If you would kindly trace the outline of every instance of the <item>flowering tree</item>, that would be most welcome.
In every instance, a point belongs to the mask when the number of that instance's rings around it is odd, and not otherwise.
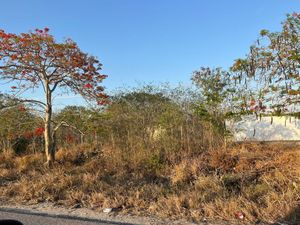
[[[287,15],[287,19],[282,23],[282,30],[279,32],[271,32],[267,30],[262,30],[258,39],[250,48],[250,50],[246,57],[237,59],[228,72],[219,69],[213,70],[208,68],[204,68],[194,73],[193,80],[196,85],[201,88],[206,100],[210,100],[205,105],[206,110],[211,103],[220,104],[226,109],[218,110],[224,112],[229,110],[232,114],[241,115],[251,113],[255,113],[257,117],[265,114],[270,115],[293,114],[299,114],[300,92],[300,14],[295,13]]]
[[[249,95],[252,107],[256,110],[265,111],[267,106],[267,113],[276,114],[278,115],[284,113],[299,113],[300,79],[300,14],[294,13],[290,15],[287,15],[287,19],[282,24],[282,30],[279,32],[271,32],[267,30],[263,30],[260,32],[260,36],[256,43],[251,47],[249,53],[245,59],[237,59],[231,69],[236,79],[244,83],[244,90],[252,90],[252,94]]]
[[[7,33],[0,29],[0,78],[13,83],[11,87],[15,94],[20,96],[28,90],[33,90],[40,88],[44,94],[44,100],[28,99],[21,98],[20,102],[35,104],[43,112],[44,128],[45,150],[47,158],[47,163],[50,164],[55,160],[55,133],[58,128],[66,123],[55,124],[52,118],[54,92],[63,91],[63,92],[70,91],[81,96],[88,101],[95,101],[101,105],[106,104],[107,95],[103,94],[104,89],[100,84],[106,76],[99,73],[102,65],[95,57],[82,52],[75,42],[69,39],[61,43],[57,43],[52,35],[48,34],[50,29],[46,28],[42,30],[37,29],[33,32],[17,34]]]

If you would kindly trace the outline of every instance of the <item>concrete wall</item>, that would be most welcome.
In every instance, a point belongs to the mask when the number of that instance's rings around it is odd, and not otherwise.
[[[227,127],[233,132],[234,136],[234,140],[239,141],[283,141],[281,140],[288,141],[300,141],[300,120],[294,117],[285,116],[279,117],[273,117],[273,121],[271,124],[272,117],[262,117],[261,120],[252,115],[249,116],[245,116],[242,121],[237,122],[227,121],[226,123]]]

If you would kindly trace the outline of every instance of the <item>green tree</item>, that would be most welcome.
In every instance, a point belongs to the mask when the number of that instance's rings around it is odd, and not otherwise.
[[[108,107],[107,111],[111,118],[111,122],[115,124],[111,126],[113,130],[111,131],[120,137],[131,137],[128,139],[134,140],[133,136],[134,137],[139,137],[147,146],[149,138],[156,128],[157,130],[160,125],[162,115],[166,112],[168,107],[172,104],[169,98],[164,97],[162,93],[150,93],[146,91],[142,90],[119,94],[112,97],[112,104]],[[122,140],[122,138],[118,138],[118,140]]]
[[[98,134],[103,132],[105,125],[103,115],[103,110],[100,110],[89,108],[82,106],[67,106],[64,108],[54,116],[55,120],[59,123],[64,123],[64,127],[59,134],[61,139],[66,137],[66,131],[71,132],[70,130],[71,128],[72,132],[80,136],[80,141],[83,142],[90,142],[88,143],[94,142],[98,143]]]
[[[254,111],[267,111],[265,112],[279,115],[283,113],[299,112],[299,107],[297,107],[299,101],[300,89],[299,85],[300,79],[299,68],[300,70],[300,14],[294,13],[291,15],[287,15],[287,19],[282,24],[282,30],[279,32],[271,32],[267,30],[262,30],[256,43],[250,47],[250,51],[245,59],[237,59],[231,69],[233,73],[234,78],[238,80],[243,80],[245,84],[243,89],[251,92],[248,98],[248,102],[254,106]]]
[[[213,129],[219,133],[225,136],[226,130],[225,122],[227,115],[229,115],[231,105],[228,103],[230,98],[235,91],[232,87],[231,78],[229,73],[219,68],[214,69],[202,67],[200,70],[194,72],[192,78],[193,83],[198,87],[201,93],[202,98],[195,107],[197,115],[202,119],[212,124]]]
[[[41,124],[41,120],[32,113],[30,108],[26,106],[21,104],[16,106],[15,104],[18,100],[13,98],[8,95],[0,94],[0,109],[2,109],[0,112],[0,143],[1,149],[6,149],[11,148],[15,145],[17,141],[21,139],[26,140],[26,142],[30,142],[35,135],[35,131]],[[25,150],[26,146],[20,146],[21,150]]]

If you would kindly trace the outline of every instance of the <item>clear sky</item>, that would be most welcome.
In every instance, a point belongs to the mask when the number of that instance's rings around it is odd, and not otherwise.
[[[202,66],[220,66],[227,68],[232,64],[233,60],[246,54],[249,47],[255,40],[261,29],[265,28],[274,31],[280,29],[280,23],[284,20],[286,13],[300,12],[300,0],[294,0],[42,0],[11,0],[1,1],[0,28],[10,32],[18,33],[45,27],[49,27],[52,34],[59,40],[69,37],[76,41],[83,50],[98,57],[103,64],[103,73],[110,75],[104,83],[108,90],[125,85],[135,86],[137,82],[169,82],[173,84],[180,83],[189,84],[192,72]]]

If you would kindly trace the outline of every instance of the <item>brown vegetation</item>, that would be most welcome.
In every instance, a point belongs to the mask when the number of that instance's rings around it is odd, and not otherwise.
[[[34,204],[42,202],[51,202],[70,207],[74,206],[92,208],[98,210],[107,207],[119,208],[124,214],[128,212],[145,215],[149,214],[176,219],[181,218],[196,221],[200,221],[204,219],[217,220],[238,221],[236,213],[241,212],[245,214],[244,223],[252,224],[259,221],[269,223],[283,219],[299,206],[300,196],[300,149],[297,145],[271,144],[255,144],[236,144],[226,148],[204,151],[200,153],[182,154],[176,158],[160,161],[154,151],[141,150],[125,160],[123,152],[119,149],[105,146],[100,150],[91,145],[74,146],[68,149],[60,149],[57,153],[57,161],[55,167],[50,171],[43,166],[43,154],[38,154],[21,156],[17,156],[9,151],[2,152],[0,158],[1,202],[12,203]],[[291,215],[290,221],[300,221],[295,215]]]

